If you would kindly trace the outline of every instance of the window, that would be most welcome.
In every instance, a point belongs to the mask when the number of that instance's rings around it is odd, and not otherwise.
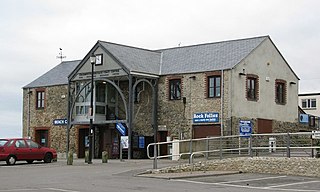
[[[173,79],[175,80],[170,80],[169,83],[169,92],[170,94],[169,99],[172,100],[180,100],[181,98],[181,80],[179,79]]]
[[[76,102],[90,102],[91,94],[91,83],[87,84],[85,84],[82,82],[76,84],[76,94],[80,94],[79,95],[76,99]],[[81,89],[81,93],[80,91]]]
[[[44,99],[45,95],[45,93],[42,89],[41,91],[36,91],[36,98],[37,96],[36,101],[36,108],[38,109],[42,109],[44,108],[44,104],[45,98]]]
[[[104,82],[98,82],[100,83],[96,83],[96,101],[99,102],[105,102],[106,100],[106,83]]]
[[[23,140],[17,140],[15,144],[16,147],[19,148],[25,148],[26,146],[25,141]]]
[[[316,99],[302,99],[302,108],[305,109],[315,109],[316,107]]]
[[[252,100],[254,101],[258,100],[258,78],[256,77],[247,75],[247,98],[248,100]]]
[[[280,80],[276,80],[275,89],[276,93],[275,91],[275,100],[277,104],[285,104],[286,102],[286,85],[285,81]]]
[[[221,95],[221,77],[219,76],[209,76],[208,79],[208,98],[213,98],[222,96]]]
[[[30,148],[39,148],[39,145],[33,141],[31,140],[26,140],[28,145],[29,145]]]

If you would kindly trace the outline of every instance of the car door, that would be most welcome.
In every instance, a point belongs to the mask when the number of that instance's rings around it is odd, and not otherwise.
[[[29,158],[30,150],[30,149],[27,145],[24,139],[17,139],[15,142],[15,152],[14,152],[17,158],[17,160],[24,160]]]
[[[44,151],[40,148],[42,148],[39,144],[31,140],[26,140],[27,143],[30,149],[30,156],[29,158],[33,160],[42,160],[44,157]]]

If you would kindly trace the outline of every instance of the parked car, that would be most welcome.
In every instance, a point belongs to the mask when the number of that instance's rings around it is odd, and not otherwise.
[[[33,163],[33,161],[42,161],[42,159],[45,163],[49,163],[57,159],[57,155],[56,150],[50,148],[44,147],[35,142],[30,139],[22,138],[15,138],[13,139],[0,139],[0,161],[5,161],[9,165],[13,165],[18,161],[26,161],[29,163]]]

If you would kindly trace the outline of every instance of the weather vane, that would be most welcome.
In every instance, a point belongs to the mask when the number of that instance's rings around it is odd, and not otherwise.
[[[63,59],[67,57],[63,55],[62,52],[62,48],[59,48],[60,52],[58,57],[57,55],[57,59],[61,59],[61,63]]]

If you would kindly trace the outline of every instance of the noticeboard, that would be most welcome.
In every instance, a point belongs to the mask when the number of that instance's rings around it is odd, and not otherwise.
[[[239,123],[239,131],[240,137],[250,137],[252,133],[252,125],[251,121],[245,120],[240,120]]]
[[[121,141],[122,149],[128,149],[129,145],[129,140],[128,136],[121,136]]]

